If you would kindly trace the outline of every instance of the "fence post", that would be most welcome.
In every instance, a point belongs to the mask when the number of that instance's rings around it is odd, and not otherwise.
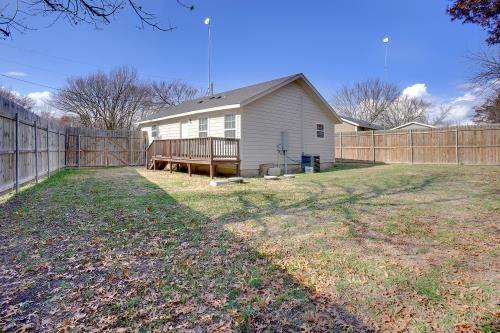
[[[37,184],[38,182],[38,133],[37,135],[38,129],[38,125],[36,119],[34,122],[34,135],[35,153],[35,180]]]
[[[47,173],[47,177],[50,177],[50,151],[49,128],[49,124],[47,124],[47,134],[46,138],[47,152],[47,165],[48,169]]]
[[[107,138],[108,137],[104,136],[104,154],[105,162],[105,166],[108,167],[108,160],[107,143]]]
[[[414,163],[413,150],[413,141],[412,130],[410,127],[409,131],[410,141],[409,139],[410,143],[410,161],[412,165]]]
[[[16,193],[20,192],[19,191],[19,114],[20,113],[16,112],[15,119],[15,136],[16,134],[15,141],[15,161],[16,167],[15,171]]]
[[[81,137],[80,135],[80,131],[78,129],[77,144],[77,167],[80,168],[80,156],[81,158],[80,152],[81,148],[80,145],[81,145],[80,141]]]
[[[128,140],[129,142],[129,166],[132,166],[132,138],[131,140],[132,136],[132,133],[129,132]]]
[[[374,130],[370,131],[372,132],[372,141],[373,157],[373,163],[374,165],[376,160],[375,155],[375,143]]]
[[[459,162],[459,137],[459,129],[457,125],[455,133],[455,143],[456,163],[458,166]]]
[[[58,134],[57,132],[58,137],[57,142],[58,146],[57,157],[58,158],[57,163],[57,169],[59,172],[60,168],[60,130],[58,127]]]
[[[67,133],[68,129],[66,128],[64,132],[64,149],[65,147],[64,154],[64,168],[66,168],[68,163],[68,148],[69,144],[68,141],[68,137]]]
[[[340,132],[340,159],[343,160],[343,149],[342,144],[343,146],[342,139],[342,132]]]

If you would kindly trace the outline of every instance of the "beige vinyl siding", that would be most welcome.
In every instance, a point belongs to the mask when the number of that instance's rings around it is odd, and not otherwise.
[[[249,175],[251,170],[258,170],[260,164],[267,163],[276,163],[277,157],[277,146],[281,141],[281,131],[288,130],[289,149],[288,157],[295,162],[289,160],[288,164],[300,163],[301,153],[320,155],[321,162],[326,164],[334,162],[334,118],[330,110],[322,108],[298,83],[294,82],[279,89],[271,94],[245,106],[242,114],[241,153],[242,164],[241,168]],[[318,123],[324,124],[325,138],[316,138],[316,127]]]
[[[357,126],[355,126],[346,122],[341,123],[343,124],[336,124],[335,126],[335,130],[337,133],[340,132],[353,132],[357,131]]]
[[[188,138],[198,138],[199,123],[198,118],[208,118],[208,136],[217,137],[224,137],[224,115],[229,114],[234,114],[236,122],[236,138],[241,138],[241,113],[240,109],[233,109],[231,110],[218,111],[192,116],[188,116],[171,119],[158,122],[160,137],[162,139],[175,139],[180,138],[181,133],[180,126],[182,121],[188,121]],[[151,125],[141,127],[141,131],[147,131],[150,142],[152,141],[151,132]]]

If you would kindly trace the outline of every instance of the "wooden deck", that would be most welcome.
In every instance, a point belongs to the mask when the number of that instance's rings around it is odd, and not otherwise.
[[[180,165],[184,164],[187,165],[189,175],[191,176],[192,164],[203,165],[209,165],[210,177],[213,178],[215,173],[215,166],[225,164],[231,164],[236,166],[236,173],[239,177],[240,171],[240,156],[239,139],[212,137],[205,138],[173,139],[155,139],[149,146],[146,151],[147,169],[158,169],[165,168],[168,164],[171,172],[174,164]]]

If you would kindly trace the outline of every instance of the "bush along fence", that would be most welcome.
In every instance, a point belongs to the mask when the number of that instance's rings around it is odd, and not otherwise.
[[[500,165],[500,126],[461,126],[430,129],[415,129],[396,131],[376,131],[337,133],[335,146],[336,154],[336,160],[342,162],[398,163],[419,164],[453,164],[476,165]]]
[[[109,131],[96,129],[63,127],[52,121],[41,118],[37,115],[4,98],[0,98],[0,193],[15,188],[17,192],[20,186],[31,181],[38,181],[41,177],[49,176],[65,167],[87,167],[141,165],[145,165],[145,149],[147,145],[147,137],[144,133],[137,131]]]

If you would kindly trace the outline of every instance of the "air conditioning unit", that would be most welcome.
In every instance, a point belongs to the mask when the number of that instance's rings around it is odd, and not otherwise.
[[[320,156],[318,155],[302,154],[301,161],[301,171],[304,172],[306,171],[306,167],[311,167],[313,172],[320,172]],[[308,168],[308,171],[312,170]]]

